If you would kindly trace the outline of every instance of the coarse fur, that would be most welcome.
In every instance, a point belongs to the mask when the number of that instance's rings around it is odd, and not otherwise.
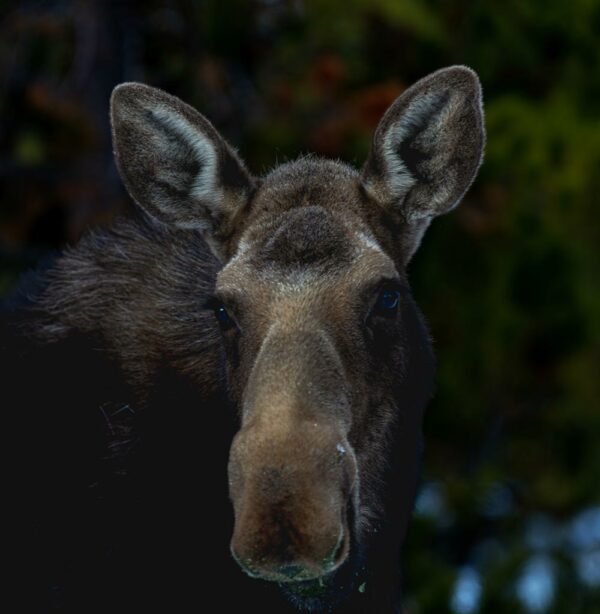
[[[143,611],[159,602],[168,612],[202,604],[202,591],[213,579],[228,588],[220,597],[222,611],[234,611],[238,603],[271,611],[400,612],[399,556],[417,485],[422,444],[421,415],[433,391],[434,363],[428,334],[410,292],[405,270],[432,218],[455,208],[474,178],[482,158],[484,136],[480,86],[476,75],[467,67],[450,67],[429,75],[410,88],[390,107],[375,132],[371,152],[361,172],[341,162],[306,156],[280,166],[261,178],[252,177],[238,156],[203,116],[171,95],[137,83],[116,87],[111,106],[116,162],[130,194],[145,213],[85,237],[40,275],[24,309],[8,313],[3,333],[3,352],[11,354],[10,385],[20,390],[33,368],[43,384],[20,394],[19,408],[38,424],[28,448],[32,461],[23,469],[31,485],[30,508],[52,499],[51,512],[30,537],[39,560],[36,590],[49,611]],[[76,545],[97,523],[103,527],[85,549]],[[63,513],[74,506],[84,518],[70,527]]]

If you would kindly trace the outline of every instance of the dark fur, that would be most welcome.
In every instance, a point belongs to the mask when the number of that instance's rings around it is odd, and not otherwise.
[[[90,234],[46,271],[22,309],[4,313],[2,344],[13,415],[17,416],[16,449],[24,460],[19,469],[30,591],[36,603],[30,611],[101,612],[184,611],[202,606],[217,581],[227,588],[219,597],[221,611],[235,611],[240,606],[280,612],[304,609],[343,612],[399,612],[399,555],[415,493],[422,444],[421,415],[433,388],[434,364],[427,332],[410,294],[404,269],[431,218],[456,205],[480,164],[483,138],[478,81],[469,69],[454,67],[430,76],[412,88],[388,110],[374,138],[373,151],[361,174],[344,164],[309,157],[281,166],[260,180],[251,178],[238,158],[205,118],[176,99],[141,85],[120,86],[113,99],[115,146],[120,169],[132,196],[155,217],[118,222],[111,230]],[[257,573],[278,577],[285,561],[317,564],[334,545],[338,527],[344,527],[344,543],[338,549],[339,566],[320,588],[313,582],[284,585],[285,599],[275,584],[244,576],[229,552],[229,541],[247,571],[254,573],[251,557],[261,561]],[[371,283],[393,273],[401,284],[400,311],[393,320],[380,318],[361,324],[377,291]],[[205,302],[216,290],[244,332],[221,333]],[[209,201],[195,179],[208,169],[215,173],[206,180],[218,196]],[[411,110],[405,141],[385,140]],[[332,465],[329,453],[341,441],[347,451]],[[422,112],[414,106],[424,92],[431,98]],[[437,120],[438,138],[426,129]]]

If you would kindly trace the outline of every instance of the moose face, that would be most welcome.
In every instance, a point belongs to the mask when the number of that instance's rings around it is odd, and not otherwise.
[[[356,531],[349,518],[360,518],[360,466],[370,451],[365,443],[377,430],[385,431],[393,416],[391,392],[385,381],[400,367],[401,355],[399,306],[404,285],[393,262],[368,235],[348,227],[348,222],[322,206],[293,207],[284,213],[268,214],[251,226],[254,236],[222,270],[216,283],[217,310],[227,350],[231,389],[240,408],[241,427],[232,444],[229,467],[230,490],[235,510],[236,524],[231,546],[235,557],[249,574],[279,581],[316,578],[334,570],[348,554],[351,533]],[[307,181],[315,182],[321,163],[304,162]],[[318,203],[319,196],[314,190],[312,198]],[[264,226],[259,240],[257,226]]]
[[[456,207],[480,166],[484,139],[480,87],[474,72],[461,66],[435,72],[407,90],[387,111],[374,136],[371,153],[361,172],[340,163],[308,157],[280,166],[262,179],[252,179],[235,153],[204,117],[174,97],[140,84],[123,84],[114,91],[112,103],[113,135],[118,166],[130,193],[140,206],[164,223],[199,231],[223,265],[207,307],[214,310],[224,346],[229,392],[238,407],[240,426],[231,446],[228,472],[235,522],[230,551],[250,576],[290,583],[327,577],[345,562],[352,546],[364,540],[373,517],[382,512],[379,493],[392,431],[402,429],[406,442],[419,437],[420,419],[399,420],[399,415],[410,412],[400,384],[410,377],[414,348],[414,307],[404,271],[432,217]]]

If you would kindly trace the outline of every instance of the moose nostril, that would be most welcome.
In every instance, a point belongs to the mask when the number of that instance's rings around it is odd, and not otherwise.
[[[332,550],[326,564],[326,568],[330,569],[335,567],[341,563],[345,557],[347,548],[348,535],[346,530],[342,528],[335,546]]]
[[[340,558],[342,557],[345,541],[344,535],[338,540],[338,542],[334,549],[331,557],[331,561],[335,563],[339,562]]]

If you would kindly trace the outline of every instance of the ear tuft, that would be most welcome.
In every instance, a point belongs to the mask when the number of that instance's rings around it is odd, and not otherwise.
[[[475,177],[482,160],[485,137],[480,82],[475,72],[464,66],[453,66],[433,73],[406,90],[392,105],[384,115],[374,135],[371,152],[363,170],[363,182],[368,193],[383,205],[394,208],[410,224],[427,222],[433,217],[449,211],[457,205]]]

